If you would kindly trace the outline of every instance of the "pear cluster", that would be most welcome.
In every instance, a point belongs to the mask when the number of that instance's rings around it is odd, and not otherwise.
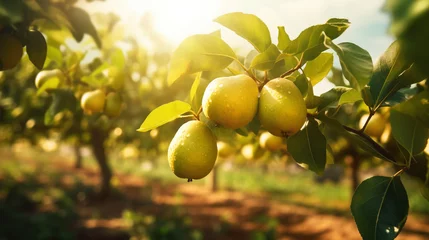
[[[238,129],[247,126],[253,119],[258,118],[263,129],[268,130],[261,135],[259,146],[252,144],[246,145],[240,150],[246,159],[255,159],[263,156],[263,148],[270,151],[285,150],[284,137],[296,134],[306,121],[307,111],[304,99],[299,90],[292,81],[284,78],[277,78],[269,81],[260,90],[253,78],[243,74],[233,76],[216,78],[206,87],[202,100],[202,109],[205,116],[213,122],[225,128]],[[194,120],[183,125],[178,131],[170,144],[168,151],[169,164],[173,172],[180,178],[197,179],[205,177],[214,166],[218,156],[228,156],[233,150],[222,142],[218,142],[209,127],[202,122]]]

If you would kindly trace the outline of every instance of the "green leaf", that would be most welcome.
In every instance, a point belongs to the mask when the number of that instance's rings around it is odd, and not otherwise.
[[[365,104],[368,106],[374,106],[374,100],[371,93],[370,87],[368,85],[366,86],[361,90],[361,94]]]
[[[99,47],[100,49],[102,44],[95,27],[92,22],[90,18],[90,17],[86,11],[80,8],[72,7],[70,7],[67,11],[68,18],[73,28],[74,29],[71,29],[73,35],[75,39],[79,42],[83,39],[83,35],[85,34],[89,34],[94,40],[98,47]]]
[[[247,137],[249,133],[247,129],[243,127],[241,128],[239,128],[235,130],[236,133],[242,136]]]
[[[273,68],[276,62],[277,57],[281,54],[277,47],[273,44],[271,44],[269,48],[265,51],[255,56],[251,63],[250,69],[251,68],[253,68],[258,70],[265,71],[269,70]]]
[[[305,98],[306,108],[309,109],[314,109],[320,106],[320,103],[321,105],[323,101],[321,97],[317,96],[314,95],[313,86],[310,81],[307,81],[307,95]]]
[[[119,71],[121,71],[125,68],[126,60],[123,52],[121,49],[117,49],[113,51],[113,52],[110,56],[110,60],[111,64],[119,69]]]
[[[56,62],[58,66],[61,66],[63,62],[63,56],[60,50],[54,47],[50,46],[48,46],[47,49],[47,58],[51,60]]]
[[[247,128],[248,131],[252,132],[256,135],[257,135],[261,127],[261,126],[258,115],[256,114],[252,121],[248,124],[246,128]]]
[[[346,92],[342,94],[338,102],[338,105],[341,105],[349,103],[354,103],[358,101],[363,100],[361,95],[360,92],[355,89],[351,89]]]
[[[310,170],[318,174],[323,173],[326,163],[326,140],[324,136],[320,131],[318,127],[318,123],[313,119],[309,119],[309,121],[306,127],[294,135],[287,139],[288,150],[291,154],[294,159],[299,163],[307,165]]]
[[[294,82],[294,83],[298,88],[300,91],[302,95],[302,96],[306,96],[309,87],[308,80],[305,74],[302,74],[298,76]]]
[[[405,148],[411,155],[416,155],[422,152],[426,145],[429,134],[428,129],[426,128],[415,118],[399,111],[395,109],[391,109],[390,114],[390,121],[392,129],[392,134],[399,144]]]
[[[319,54],[328,48],[324,45],[324,39],[321,32],[323,32],[332,40],[338,37],[348,28],[350,24],[347,19],[338,19],[334,18],[329,20],[324,24],[316,25],[310,27],[301,32],[299,36],[290,43],[284,52],[295,55],[303,53],[302,59],[304,64],[307,61],[315,59]]]
[[[396,104],[396,103],[400,103],[406,100],[404,94],[397,92],[406,87],[408,87],[412,84],[420,82],[426,78],[418,69],[414,63],[413,65],[407,69],[398,77],[391,81],[386,87],[385,92],[386,94],[383,99],[385,99],[380,106],[392,106]]]
[[[91,86],[95,88],[99,88],[102,87],[108,83],[108,79],[104,77],[97,77],[93,75],[89,75],[87,76],[83,76],[81,79],[82,82],[86,83]]]
[[[336,120],[328,117],[323,114],[320,114],[316,117],[323,122],[327,128],[329,128],[335,131],[343,136],[347,138],[354,143],[367,152],[378,158],[385,160],[391,163],[396,163],[396,161],[392,155],[381,147],[380,145],[369,137],[362,137],[362,135],[358,135],[357,133],[346,130],[344,126],[343,126]]]
[[[200,73],[197,73],[194,81],[191,88],[190,93],[190,102],[192,103],[196,94],[200,83],[202,72],[198,72]]]
[[[225,14],[213,20],[233,31],[238,35],[245,39],[254,46],[256,50],[260,52],[264,52],[271,44],[271,36],[268,28],[264,22],[256,16],[251,14],[247,14],[239,12],[235,12],[231,13]]]
[[[163,125],[176,119],[181,115],[191,110],[191,106],[188,103],[176,100],[172,102],[162,105],[155,109],[149,114],[140,127],[137,131],[142,132],[146,132],[156,128]]]
[[[320,96],[321,100],[321,103],[318,108],[319,112],[324,110],[327,108],[335,108],[339,106],[337,105],[341,105],[340,102],[342,95],[355,89],[347,87],[335,87],[324,93]],[[348,100],[350,100],[350,98],[346,96],[346,98],[343,98],[343,101]],[[353,91],[350,95],[352,95],[351,97],[353,97]]]
[[[333,54],[329,53],[321,53],[318,57],[313,60],[308,62],[305,67],[304,70],[305,75],[309,78],[313,86],[314,86],[318,83],[324,78],[325,78],[330,71],[333,65]]]
[[[427,165],[426,180],[424,185],[421,189],[421,192],[424,197],[429,201],[429,160],[427,156],[426,157],[427,161]],[[428,143],[429,145],[429,140]]]
[[[200,34],[191,36],[185,39],[174,52],[171,59],[168,77],[168,82],[170,85],[179,78],[187,74],[190,74],[202,71],[218,71],[227,67],[236,57],[234,52],[229,45],[228,45],[220,38],[212,35],[204,34]]]
[[[365,86],[369,81],[372,75],[373,71],[373,66],[372,59],[370,55],[367,51],[352,43],[347,42],[341,43],[337,45],[333,43],[329,37],[325,37],[325,45],[329,47],[334,50],[337,54],[339,58],[343,73],[346,79],[350,81],[351,86],[359,90]]]
[[[400,42],[401,46],[404,50],[406,56],[409,60],[414,61],[418,68],[429,77],[429,69],[426,64],[429,62],[429,51],[427,51],[427,39],[429,39],[429,28],[427,28],[427,24],[429,21],[429,2],[424,0],[420,1],[392,0],[387,0],[385,6],[385,8],[391,15],[392,24],[390,29]]]
[[[253,50],[250,51],[247,55],[244,60],[244,65],[246,68],[250,68],[250,66],[253,60],[259,53],[259,52],[253,49]]]
[[[23,6],[22,1],[14,1],[3,0],[0,4],[0,19],[7,19],[6,23],[14,23],[21,22],[23,19]]]
[[[399,91],[391,95],[382,103],[380,107],[385,107],[387,106],[392,107],[403,102],[407,100],[407,98],[404,93],[403,93]]]
[[[291,40],[288,34],[286,33],[285,28],[284,26],[278,26],[278,42],[277,46],[280,51],[284,51],[287,47],[291,41]]]
[[[396,238],[401,231],[407,219],[409,206],[408,197],[405,189],[399,177],[386,177],[376,176],[362,182],[358,187],[352,198],[351,210],[357,226],[363,239],[368,240],[392,240]]]
[[[91,72],[90,76],[94,76],[95,77],[102,73],[102,72],[110,67],[111,66],[107,63],[104,63],[102,64],[95,69],[95,70]],[[115,67],[114,65],[113,67]]]
[[[429,128],[429,91],[427,90],[420,93],[419,93],[410,99],[402,103],[395,106],[394,109],[398,111],[408,115],[411,116],[416,119],[427,128]]]
[[[332,67],[331,71],[332,73],[331,75],[327,77],[328,80],[336,86],[344,86],[347,84],[345,84],[343,75],[341,69],[337,69],[336,67]]]
[[[35,30],[36,31],[28,31],[27,36],[27,41],[26,50],[30,60],[39,70],[43,69],[47,54],[47,45],[46,41],[44,37],[39,31]]]
[[[371,94],[374,100],[374,106],[376,107],[382,104],[386,100],[389,95],[393,94],[390,87],[393,81],[400,76],[400,74],[411,66],[411,62],[406,59],[403,51],[400,46],[401,45],[397,42],[392,43],[389,47],[379,59],[375,65],[374,72],[368,85],[370,86]]]
[[[51,91],[53,96],[53,100],[50,106],[46,112],[44,118],[44,124],[50,126],[48,125],[52,125],[54,121],[55,115],[65,110],[69,110],[73,112],[76,110],[76,99],[74,96],[74,92],[70,90],[60,89],[52,89]]]

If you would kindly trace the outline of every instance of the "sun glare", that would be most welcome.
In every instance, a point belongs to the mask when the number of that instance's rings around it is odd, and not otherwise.
[[[138,16],[143,16],[147,14],[152,15],[154,28],[167,39],[173,43],[178,43],[188,36],[197,33],[206,33],[215,27],[213,20],[218,14],[220,8],[219,1],[213,0],[180,0],[155,0],[149,1],[131,0],[126,1],[126,7],[128,14],[132,13]],[[122,0],[119,4],[123,4]]]

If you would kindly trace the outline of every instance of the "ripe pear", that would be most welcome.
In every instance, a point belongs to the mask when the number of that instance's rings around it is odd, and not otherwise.
[[[369,121],[364,131],[367,135],[372,136],[370,137],[380,138],[384,131],[385,127],[387,123],[386,119],[380,114],[379,113],[375,113]],[[361,118],[359,122],[359,126],[361,129],[364,125],[370,114],[366,114],[361,117]]]
[[[237,129],[246,126],[254,117],[257,111],[258,99],[258,86],[249,76],[242,74],[234,76],[216,78],[208,85],[204,93],[202,103],[203,110],[205,115],[214,122],[226,128]]]
[[[258,159],[263,156],[264,152],[260,147],[256,146],[253,144],[247,144],[243,146],[241,150],[241,154],[248,160]]]
[[[38,88],[42,87],[45,83],[51,80],[52,80],[52,86],[49,87],[51,88],[55,88],[59,85],[64,82],[65,78],[65,76],[63,72],[61,70],[57,69],[52,69],[54,70],[43,70],[38,73],[35,79],[35,86]]]
[[[104,112],[108,117],[115,117],[119,116],[122,110],[123,102],[122,98],[121,97],[118,93],[110,92],[106,97]]]
[[[182,125],[176,133],[171,142],[168,149],[168,159],[170,168],[177,177],[189,179],[200,179],[208,175],[213,168],[217,157],[217,150],[216,138],[210,129],[203,123],[199,121],[193,120]]]
[[[275,151],[286,148],[286,146],[283,142],[283,138],[276,136],[268,132],[263,132],[260,137],[259,139],[260,145],[263,148],[271,151]]]
[[[104,110],[105,100],[106,99],[105,94],[102,90],[98,89],[96,90],[87,92],[82,95],[81,102],[81,106],[84,111],[85,112],[90,114],[103,112],[102,111]]]
[[[272,134],[276,136],[291,136],[298,132],[306,121],[306,117],[307,111],[305,102],[299,90],[292,81],[282,78],[277,78],[270,81],[262,88],[259,103],[259,119],[262,126]]]
[[[17,65],[21,58],[23,54],[23,46],[17,37],[14,36],[8,33],[0,33],[0,71],[14,68]]]
[[[227,143],[222,141],[218,141],[217,143],[218,153],[219,157],[224,158],[226,158],[230,156],[234,153],[235,149],[229,144]]]

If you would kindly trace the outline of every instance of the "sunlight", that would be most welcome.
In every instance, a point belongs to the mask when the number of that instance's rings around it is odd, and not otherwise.
[[[128,13],[132,13],[140,17],[150,14],[153,18],[154,28],[171,42],[176,43],[180,42],[185,38],[190,35],[198,33],[207,33],[213,24],[213,20],[218,14],[220,7],[219,1],[213,0],[199,1],[201,0],[181,0],[183,1],[171,0],[143,1],[139,0],[128,0],[126,3],[126,8]],[[118,4],[123,4],[123,2],[118,2]]]

